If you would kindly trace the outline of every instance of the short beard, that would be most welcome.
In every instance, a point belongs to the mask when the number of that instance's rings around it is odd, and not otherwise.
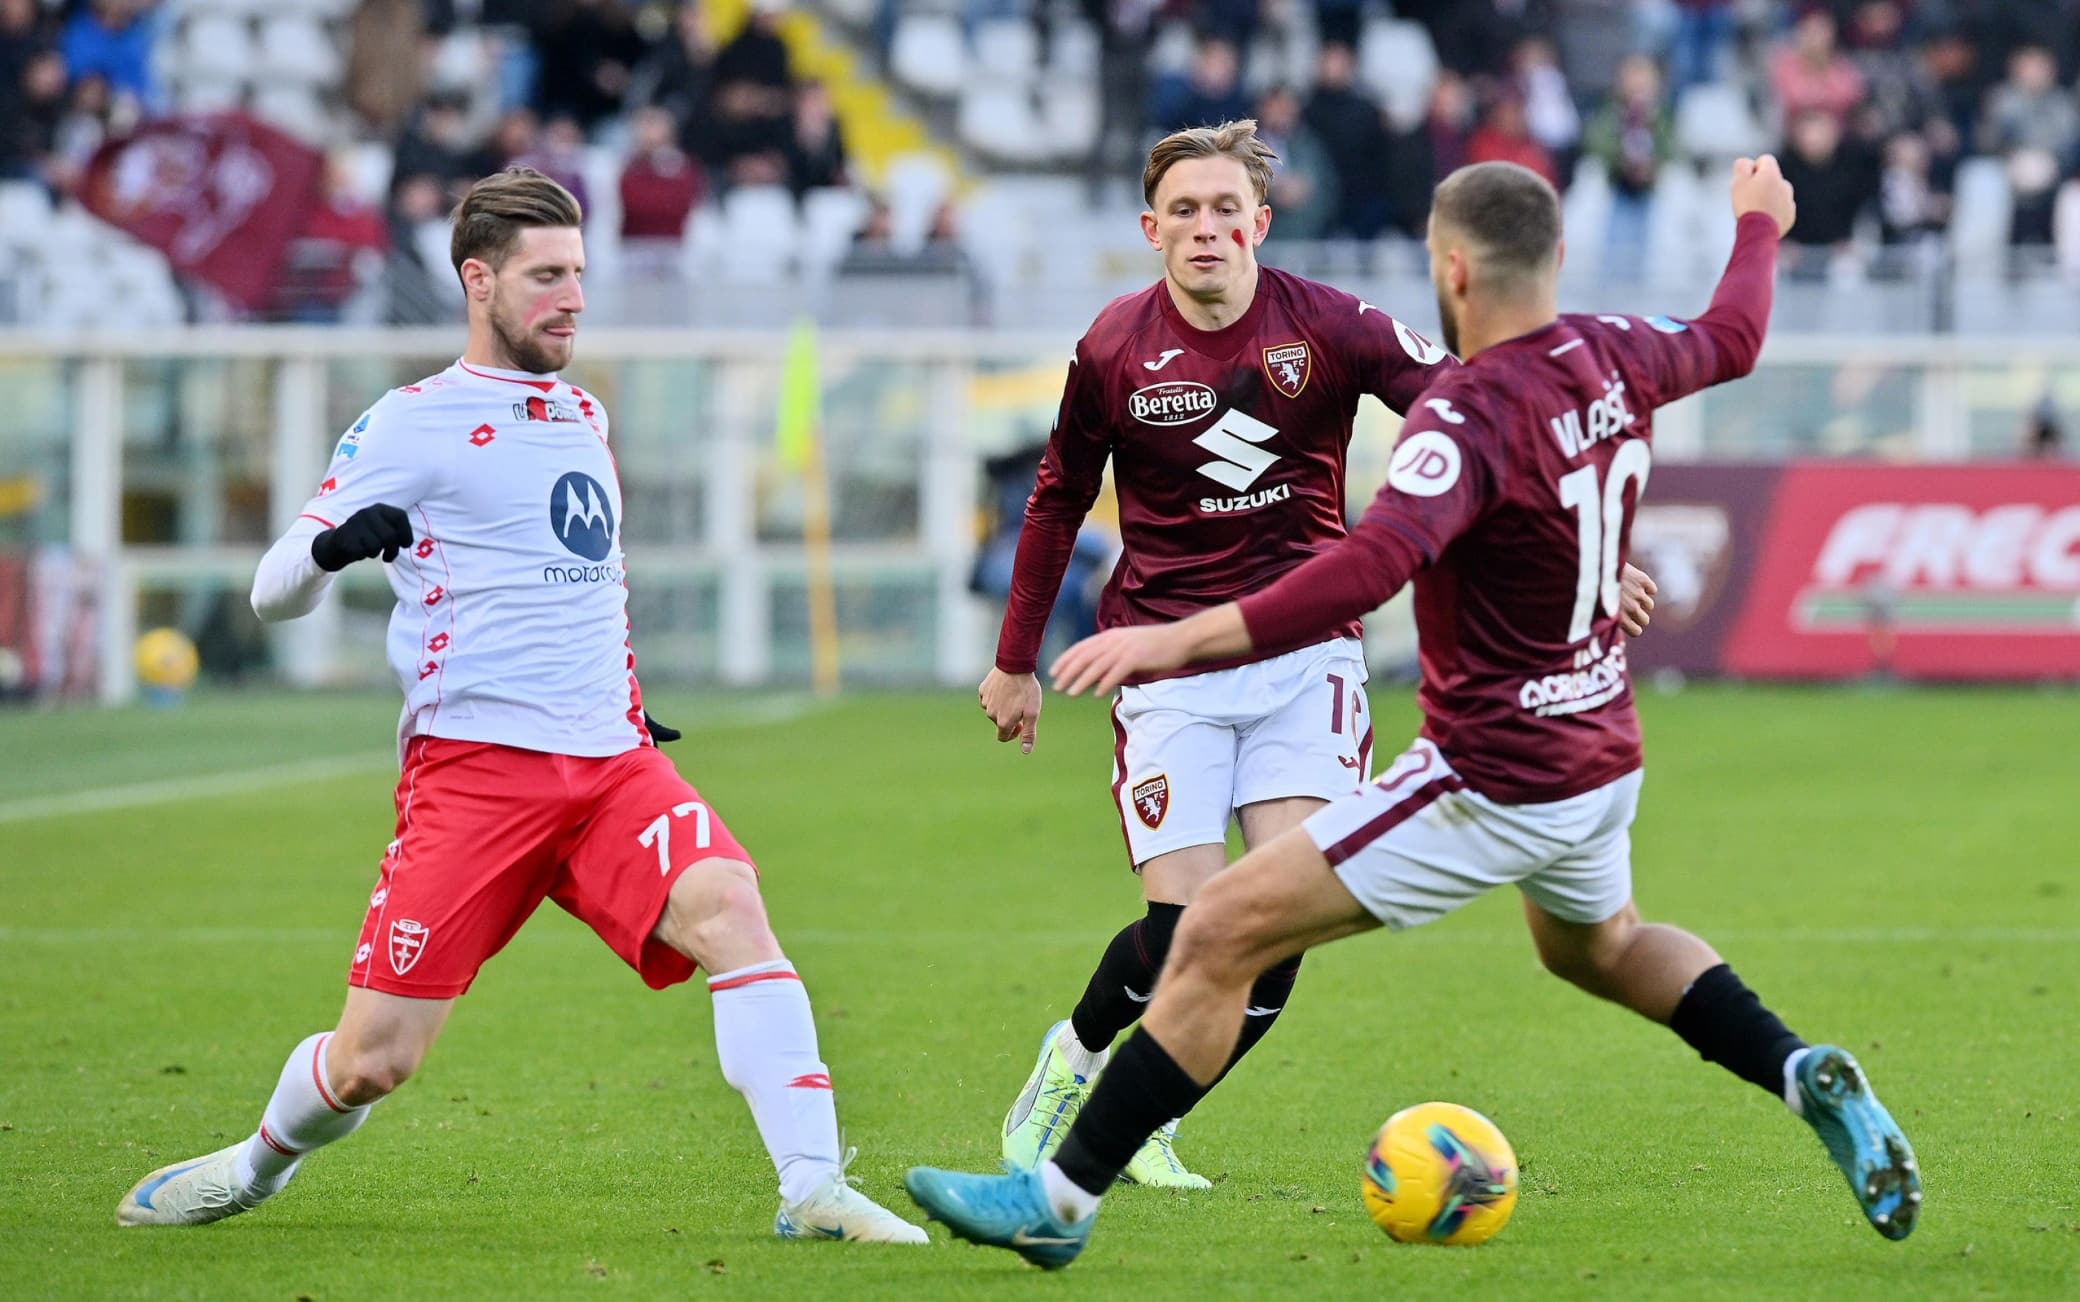
[[[563,362],[547,351],[547,345],[526,333],[515,334],[508,331],[504,324],[494,316],[490,324],[494,334],[508,357],[519,370],[535,374],[549,374],[560,370]]]
[[[1444,293],[1440,288],[1437,292],[1437,302],[1443,341],[1448,352],[1454,357],[1462,356],[1459,348],[1458,327],[1459,323],[1446,298]]]

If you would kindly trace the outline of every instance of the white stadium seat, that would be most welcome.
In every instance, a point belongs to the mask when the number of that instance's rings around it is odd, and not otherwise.
[[[342,58],[332,40],[315,20],[297,14],[268,18],[262,25],[259,43],[260,66],[269,82],[279,78],[312,85],[332,85],[339,81],[342,71]]]
[[[334,132],[334,122],[312,89],[284,82],[264,82],[254,90],[251,107],[256,116],[307,144],[322,146],[330,142]]]
[[[1357,80],[1374,94],[1395,121],[1412,121],[1420,116],[1438,72],[1438,60],[1429,35],[1419,23],[1404,20],[1376,19],[1367,22],[1361,33],[1357,62]]]
[[[998,19],[982,23],[975,32],[973,76],[1023,86],[1032,81],[1039,70],[1038,38],[1032,26],[1022,19]]]
[[[1095,82],[1099,72],[1101,52],[1101,39],[1097,26],[1086,21],[1075,20],[1057,24],[1051,36],[1047,67],[1049,84],[1062,80]]]
[[[962,91],[958,113],[958,132],[963,141],[985,155],[1008,162],[1025,163],[1041,161],[1048,153],[1048,143],[1042,139],[1030,92],[1022,86],[977,79]]]
[[[1733,83],[1702,83],[1686,90],[1677,105],[1675,131],[1680,151],[1713,161],[1752,155],[1766,147],[1765,133],[1750,107],[1745,91]]]
[[[793,195],[782,186],[739,186],[725,195],[722,206],[723,239],[728,253],[715,272],[724,282],[740,284],[767,284],[786,280],[799,248],[798,221]]]
[[[241,18],[214,12],[197,15],[185,24],[181,38],[182,53],[179,64],[184,79],[242,81],[257,70],[249,24]]]
[[[950,97],[956,94],[967,79],[967,51],[958,22],[948,15],[911,14],[900,19],[895,30],[890,52],[890,68],[898,80],[922,92],[939,97]]]
[[[922,248],[939,205],[949,197],[952,189],[952,178],[940,160],[930,154],[901,155],[890,162],[884,182],[885,196],[890,212],[891,242],[900,252],[913,253]]]
[[[1100,128],[1102,111],[1099,94],[1095,85],[1051,84],[1042,90],[1040,98],[1040,120],[1045,140],[1056,158],[1063,161],[1082,161],[1095,145]]]
[[[42,240],[45,232],[55,218],[48,193],[41,183],[32,181],[0,181],[0,241],[8,245],[35,248]]]
[[[2005,258],[2012,213],[2012,193],[2000,158],[1972,157],[1959,163],[1954,184],[1955,203],[1950,231],[1951,242],[1960,270],[1987,275],[2000,269]]]
[[[218,76],[206,76],[198,78],[185,78],[178,82],[174,95],[175,102],[181,110],[194,113],[218,112],[239,107],[245,102],[245,88],[242,82]]]
[[[843,259],[865,218],[868,208],[867,198],[857,190],[839,187],[820,187],[806,192],[802,201],[802,258],[805,270],[819,274],[825,273]]]

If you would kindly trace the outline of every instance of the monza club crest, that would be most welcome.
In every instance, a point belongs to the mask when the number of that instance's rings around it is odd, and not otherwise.
[[[390,964],[397,975],[402,976],[410,971],[422,955],[430,937],[430,928],[417,921],[406,918],[391,921],[388,936],[388,953]]]
[[[1137,816],[1146,827],[1153,830],[1160,826],[1167,812],[1170,794],[1166,774],[1160,774],[1134,785],[1131,791],[1131,801]]]
[[[1287,398],[1297,398],[1305,388],[1310,377],[1311,349],[1305,340],[1262,349],[1264,371],[1273,386]]]

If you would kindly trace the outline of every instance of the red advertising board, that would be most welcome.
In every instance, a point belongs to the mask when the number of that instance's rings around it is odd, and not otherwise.
[[[1663,584],[1668,638],[1661,619],[1631,650],[1634,666],[1772,678],[1833,678],[1879,673],[1930,679],[2080,679],[2080,467],[2037,463],[1895,466],[1827,462],[1772,468],[1688,466],[1656,468],[1635,529],[1633,557]]]

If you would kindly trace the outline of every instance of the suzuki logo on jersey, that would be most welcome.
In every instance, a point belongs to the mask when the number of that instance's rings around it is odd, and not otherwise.
[[[1129,413],[1136,419],[1152,425],[1169,426],[1190,423],[1212,411],[1217,401],[1214,391],[1205,384],[1186,381],[1171,381],[1146,386],[1130,394]]]
[[[1158,829],[1166,816],[1169,799],[1167,775],[1160,774],[1135,785],[1131,792],[1131,800],[1136,813],[1142,823],[1151,830]]]
[[[1310,379],[1310,352],[1308,344],[1303,341],[1265,348],[1262,353],[1264,369],[1273,386],[1287,398],[1297,398]]]
[[[430,938],[430,929],[418,921],[407,919],[399,919],[391,922],[388,935],[389,960],[394,972],[401,977],[406,974],[416,965]]]
[[[515,419],[531,421],[577,423],[581,420],[578,408],[562,401],[535,395],[511,406]]]
[[[592,562],[604,560],[613,549],[614,523],[609,497],[598,481],[580,472],[569,472],[557,481],[550,494],[550,521],[556,536],[566,549]]]

